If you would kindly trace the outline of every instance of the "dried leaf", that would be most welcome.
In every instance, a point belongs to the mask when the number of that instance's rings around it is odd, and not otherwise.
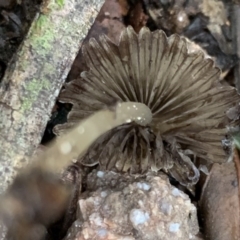
[[[200,204],[200,210],[202,215],[204,226],[205,235],[207,240],[224,240],[229,239],[236,240],[240,239],[240,229],[239,208],[238,187],[238,183],[235,166],[233,162],[221,165],[214,164],[209,175],[202,193]]]

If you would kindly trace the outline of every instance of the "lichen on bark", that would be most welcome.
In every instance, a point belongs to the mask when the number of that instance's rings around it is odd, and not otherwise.
[[[100,0],[45,0],[42,4],[40,13],[35,18],[25,39],[19,48],[15,56],[10,62],[0,86],[0,147],[0,193],[4,192],[18,171],[20,169],[28,163],[28,159],[34,152],[40,141],[54,104],[64,81],[70,69],[72,63],[79,49],[102,5],[104,1]]]

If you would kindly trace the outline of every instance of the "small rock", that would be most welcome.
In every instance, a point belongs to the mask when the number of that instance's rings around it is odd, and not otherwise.
[[[95,171],[90,176],[88,190],[90,186],[95,190],[85,195],[84,199],[79,199],[79,212],[78,221],[82,222],[77,227],[74,223],[69,231],[65,240],[86,240],[90,239],[101,240],[154,240],[158,239],[167,240],[177,239],[179,240],[194,239],[198,231],[198,225],[195,206],[190,201],[188,196],[176,188],[170,185],[169,181],[160,176],[151,176],[134,178],[124,175],[108,172],[104,173],[102,178],[99,178],[99,172]],[[118,184],[112,185],[112,180],[118,178]],[[94,188],[93,183],[98,187]]]

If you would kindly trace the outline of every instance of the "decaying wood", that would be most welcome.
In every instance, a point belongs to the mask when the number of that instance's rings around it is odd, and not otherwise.
[[[0,110],[1,114],[0,127],[0,194],[4,191],[11,182],[17,171],[28,163],[28,159],[33,153],[40,141],[53,106],[63,83],[70,69],[72,63],[78,51],[82,41],[87,34],[96,16],[104,1],[102,0],[45,0],[41,7],[41,11],[35,18],[25,40],[20,47],[16,55],[11,61],[1,84],[0,93]]]

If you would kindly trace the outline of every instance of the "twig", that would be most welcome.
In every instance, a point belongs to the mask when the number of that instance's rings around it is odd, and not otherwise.
[[[20,47],[16,55],[11,61],[1,84],[0,89],[0,159],[0,194],[4,192],[16,174],[18,170],[28,163],[28,159],[34,152],[40,141],[54,104],[64,81],[70,69],[72,63],[81,45],[81,43],[87,34],[104,1],[100,0],[45,0],[42,5],[40,14],[36,16],[24,41]]]

